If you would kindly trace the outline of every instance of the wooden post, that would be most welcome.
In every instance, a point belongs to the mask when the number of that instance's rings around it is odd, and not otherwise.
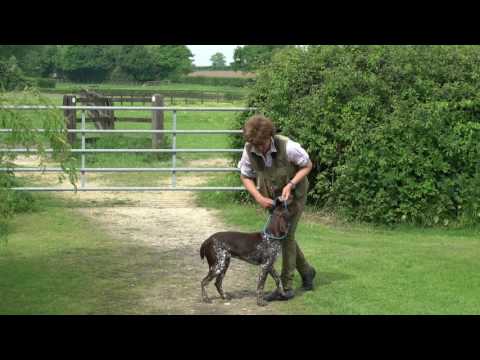
[[[152,130],[164,130],[164,110],[152,110]],[[152,133],[152,148],[161,148],[163,141],[163,133]],[[152,107],[164,107],[164,99],[162,95],[156,94],[152,96]]]
[[[64,113],[67,129],[76,129],[76,110],[70,110],[66,109],[65,108]],[[63,100],[63,105],[66,106],[75,106],[76,104],[76,100],[75,96],[71,95],[64,95]],[[68,140],[71,145],[73,145],[76,139],[76,134],[74,133],[69,133],[68,136]]]

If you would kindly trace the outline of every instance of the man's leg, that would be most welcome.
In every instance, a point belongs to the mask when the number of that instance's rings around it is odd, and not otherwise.
[[[285,290],[293,288],[293,281],[295,269],[297,269],[303,278],[305,276],[311,272],[311,267],[306,260],[303,253],[295,240],[295,234],[298,223],[304,210],[306,198],[297,200],[295,205],[291,207],[292,214],[291,225],[289,235],[282,244],[282,269],[281,278]]]

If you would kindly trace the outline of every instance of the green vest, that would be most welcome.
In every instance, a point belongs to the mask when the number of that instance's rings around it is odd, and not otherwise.
[[[283,187],[293,178],[300,168],[288,161],[286,150],[286,146],[288,138],[281,135],[274,135],[274,144],[277,151],[272,153],[272,167],[266,167],[261,156],[254,153],[252,144],[248,143],[246,148],[251,164],[257,175],[256,183],[259,190],[262,195],[274,199],[281,195]],[[305,176],[295,187],[292,191],[293,201],[306,196],[308,188],[308,180]]]

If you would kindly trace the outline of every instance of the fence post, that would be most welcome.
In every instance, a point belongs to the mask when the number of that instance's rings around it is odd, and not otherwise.
[[[64,112],[65,119],[66,121],[67,129],[76,129],[76,110],[71,110],[65,109]],[[75,106],[76,104],[76,100],[75,96],[71,95],[64,95],[63,98],[63,105],[66,106]],[[68,133],[68,140],[71,145],[73,145],[76,139],[76,134],[74,133]]]
[[[164,130],[164,110],[152,110],[152,130]],[[160,148],[163,142],[163,133],[152,133],[152,148]],[[162,95],[156,94],[152,96],[152,107],[164,107],[164,99]]]

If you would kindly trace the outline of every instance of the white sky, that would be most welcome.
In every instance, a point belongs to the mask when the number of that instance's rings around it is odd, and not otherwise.
[[[233,56],[235,48],[242,45],[186,45],[190,50],[194,56],[193,63],[197,66],[211,66],[210,58],[214,53],[221,52],[226,58],[226,64],[229,65],[233,60]]]

